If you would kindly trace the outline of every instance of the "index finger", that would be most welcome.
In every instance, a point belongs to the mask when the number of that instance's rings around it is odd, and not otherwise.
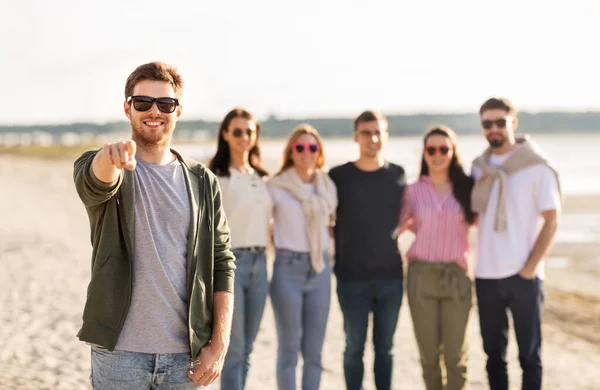
[[[127,150],[130,156],[134,156],[136,151],[136,144],[134,140],[131,140],[127,142]]]

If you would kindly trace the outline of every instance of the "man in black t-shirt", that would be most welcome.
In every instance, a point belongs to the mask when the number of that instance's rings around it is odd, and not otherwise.
[[[346,346],[344,354],[344,373],[348,390],[358,390],[362,388],[364,370],[363,355],[367,332],[369,313],[373,312],[373,339],[375,350],[374,372],[377,390],[386,390],[391,388],[393,337],[397,324],[403,291],[402,261],[394,232],[398,222],[402,194],[406,183],[404,169],[383,159],[381,151],[389,136],[385,117],[378,112],[365,111],[354,120],[354,140],[360,145],[360,158],[354,162],[350,162],[332,169],[329,174],[337,186],[338,194],[337,222],[334,229],[335,239],[335,262],[334,271],[337,278],[337,294],[344,318],[344,327],[346,335]]]

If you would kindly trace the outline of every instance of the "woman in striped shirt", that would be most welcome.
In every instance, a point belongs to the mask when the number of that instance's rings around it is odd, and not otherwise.
[[[472,300],[472,282],[469,276],[469,261],[471,250],[468,239],[469,228],[474,222],[475,216],[470,209],[470,196],[474,181],[465,174],[457,149],[456,134],[447,126],[436,126],[425,133],[420,176],[418,181],[407,186],[403,199],[399,225],[400,231],[411,230],[415,235],[415,239],[407,254],[408,263],[407,294],[416,337],[419,348],[425,384],[428,390],[445,388],[449,390],[466,388],[467,376],[468,342],[466,335]],[[440,364],[442,354],[447,375],[447,387],[443,386],[442,370]]]

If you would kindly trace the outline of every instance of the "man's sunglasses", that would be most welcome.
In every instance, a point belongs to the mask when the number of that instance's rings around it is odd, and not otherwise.
[[[319,144],[315,143],[301,143],[297,142],[292,145],[293,149],[298,153],[302,153],[306,150],[310,151],[311,153],[315,153],[320,150]]]
[[[443,146],[437,147],[433,146],[429,146],[425,148],[426,153],[430,156],[434,156],[439,149],[440,154],[445,156],[446,155],[449,153],[450,149],[448,146]]]
[[[490,120],[485,120],[481,122],[483,128],[487,130],[491,129],[492,128],[494,124],[499,128],[501,129],[506,127],[507,123],[507,119],[505,118],[500,118],[502,119]]]
[[[173,113],[176,109],[179,104],[178,99],[169,97],[152,98],[152,97],[140,95],[131,96],[127,99],[127,103],[132,104],[135,110],[141,112],[149,111],[155,102],[160,112],[167,113]]]
[[[243,130],[239,128],[236,128],[232,130],[232,135],[236,138],[240,138],[242,137],[244,133],[250,138],[251,138],[254,132],[254,130],[250,129]]]

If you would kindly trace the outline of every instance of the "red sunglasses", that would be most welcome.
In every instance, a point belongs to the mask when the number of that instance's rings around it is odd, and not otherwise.
[[[310,151],[311,153],[315,153],[319,151],[320,147],[318,143],[303,143],[297,142],[292,145],[293,150],[294,150],[298,153],[302,153],[306,150]]]
[[[424,148],[426,152],[429,156],[433,156],[435,155],[437,151],[439,151],[441,155],[447,155],[451,149],[447,146],[438,146],[440,147],[432,146],[428,146]]]

